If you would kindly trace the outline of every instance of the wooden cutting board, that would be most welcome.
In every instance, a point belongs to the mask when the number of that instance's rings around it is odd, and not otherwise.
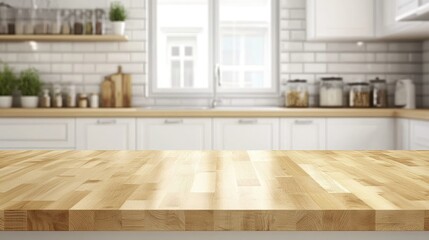
[[[109,77],[106,77],[104,81],[102,82],[101,89],[102,107],[109,108],[113,107],[113,93],[112,95],[113,89],[113,84]]]
[[[122,66],[118,66],[118,72],[112,75],[106,77],[106,80],[102,84],[102,91],[103,107],[114,107],[118,108],[127,107],[127,108],[132,106],[132,79],[131,75],[122,73]]]

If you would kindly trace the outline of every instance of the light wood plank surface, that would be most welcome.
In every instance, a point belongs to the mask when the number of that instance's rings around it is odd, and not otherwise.
[[[131,108],[111,108],[89,109],[22,109],[18,108],[12,109],[0,109],[0,117],[66,117],[262,117],[260,118],[269,117],[399,117],[426,120],[429,120],[429,110],[380,109],[330,109],[314,108],[302,109],[274,108],[234,108],[202,109],[153,109]]]
[[[256,230],[271,231],[282,230],[325,231],[329,230],[342,231],[358,230],[373,231],[408,230],[429,231],[429,152],[421,151],[222,151],[11,151],[0,151],[0,230],[95,231],[107,230],[120,231],[134,230],[147,231],[202,231],[206,230],[225,231],[234,230],[239,231]]]

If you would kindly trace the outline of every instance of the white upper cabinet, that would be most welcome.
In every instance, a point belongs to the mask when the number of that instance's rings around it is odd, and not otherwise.
[[[138,119],[137,141],[139,150],[212,150],[212,119],[187,119],[189,118],[181,119],[172,118],[162,119],[157,118],[153,119]]]
[[[135,135],[136,124],[135,119],[119,118],[121,119],[87,119],[83,118],[81,119],[77,119],[77,149],[82,150],[136,150],[136,133]]]
[[[410,150],[429,150],[429,121],[425,121],[411,120],[410,123]]]
[[[280,137],[281,141],[281,150],[324,150],[326,147],[326,120],[322,118],[300,118],[298,119],[281,119],[281,135]]]
[[[395,150],[395,120],[390,118],[327,118],[327,150]]]
[[[0,119],[0,149],[28,149],[32,150],[43,149],[49,150],[62,149],[75,149],[75,119],[40,119],[6,118],[4,119]]]
[[[309,40],[360,40],[371,39],[375,37],[375,0],[307,0],[307,28]]]
[[[241,119],[230,118],[226,119],[214,119],[214,149],[217,150],[279,150],[279,119],[269,118],[245,118]]]

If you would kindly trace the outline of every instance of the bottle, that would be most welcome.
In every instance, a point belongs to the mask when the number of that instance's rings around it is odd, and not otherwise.
[[[54,84],[53,89],[52,106],[56,108],[62,108],[63,106],[63,100],[61,91],[61,87],[59,85],[55,85]]]
[[[95,93],[91,93],[93,94],[90,94],[90,107],[93,108],[99,108],[99,95]]]
[[[93,35],[94,31],[94,26],[93,28],[94,23],[93,16],[93,10],[85,10],[84,17],[85,20],[83,21],[85,22],[84,27],[84,34],[87,35]]]
[[[79,9],[76,9],[74,13],[75,13],[75,19],[73,27],[74,33],[76,35],[83,35],[84,33],[84,19],[83,11]]]
[[[96,9],[95,12],[96,21],[95,34],[98,35],[103,35],[105,34],[105,30],[106,12],[102,9]]]
[[[66,87],[66,106],[66,107],[71,108],[75,108],[76,106],[76,89],[75,85],[71,84]]]
[[[49,89],[43,89],[43,94],[41,100],[41,107],[44,108],[50,108],[51,106],[51,98],[49,93]]]

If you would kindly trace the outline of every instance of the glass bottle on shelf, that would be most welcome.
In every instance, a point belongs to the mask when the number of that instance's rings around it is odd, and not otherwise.
[[[8,8],[5,6],[0,6],[0,34],[6,34],[8,33],[7,20],[7,14]]]
[[[48,27],[49,11],[44,9],[37,9],[36,12],[36,19],[34,29],[34,33],[38,35],[43,35],[48,33]]]
[[[49,34],[53,34],[57,35],[61,33],[61,10],[56,9],[52,9],[51,11],[50,9],[50,22],[49,27],[50,25]]]
[[[285,95],[285,106],[288,107],[305,108],[309,106],[309,97],[307,81],[298,79],[296,80],[289,80],[287,83]]]
[[[16,10],[15,21],[15,34],[20,35],[24,34],[25,19],[24,14],[24,10],[22,9],[18,9]]]
[[[76,90],[76,86],[72,84],[69,84],[66,88],[65,92],[66,94],[66,107],[71,108],[77,107],[76,106]]]
[[[50,108],[51,106],[51,99],[49,91],[49,89],[43,89],[43,94],[41,100],[41,107],[44,108]]]
[[[375,79],[370,81],[371,87],[371,105],[372,107],[381,108],[387,108],[388,106],[388,96],[387,85],[386,80],[382,80],[382,79],[377,78]]]
[[[349,86],[350,87],[349,94],[349,105],[350,107],[359,108],[365,108],[370,107],[370,86],[368,83],[364,82],[356,82],[354,83],[350,83]]]
[[[73,11],[69,10],[62,10],[61,13],[62,22],[61,23],[61,34],[66,35],[74,34],[73,33],[73,29],[74,15]]]
[[[7,30],[9,35],[15,35],[15,23],[16,13],[16,9],[12,8],[8,8],[7,11]]]
[[[98,35],[104,35],[105,33],[105,28],[106,16],[106,12],[102,9],[96,9],[95,12],[96,21],[95,34]]]
[[[75,36],[76,35],[83,35],[84,33],[84,17],[83,10],[77,9],[74,12],[75,18],[73,28]]]
[[[320,103],[320,107],[343,107],[344,90],[342,89],[344,88],[343,83],[343,78],[332,77],[330,78],[323,78],[321,79],[320,88]]]
[[[94,31],[94,12],[95,11],[87,9],[89,10],[85,10],[84,15],[84,34],[87,35],[93,35]]]
[[[29,35],[34,34],[34,28],[36,17],[36,10],[34,9],[25,9],[24,14],[25,17],[26,15],[24,22],[25,22],[24,27],[24,34],[25,34]]]

